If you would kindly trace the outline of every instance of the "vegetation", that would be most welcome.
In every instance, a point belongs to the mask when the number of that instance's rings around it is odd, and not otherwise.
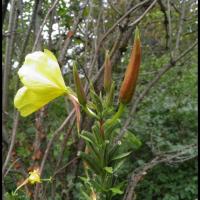
[[[32,199],[36,200],[40,199],[101,200],[192,200],[197,199],[197,24],[198,1],[178,0],[173,1],[167,0],[130,0],[109,0],[105,1],[97,0],[43,0],[20,1],[14,0],[3,0],[2,5],[2,20],[3,34],[2,43],[3,101],[2,108],[3,112],[2,135],[3,154],[2,178],[3,198],[7,200],[16,199],[25,200]],[[18,90],[23,86],[19,79],[18,72],[25,60],[26,55],[36,51],[44,51],[44,49],[52,51],[58,61],[67,90],[64,96],[60,93],[53,98],[58,97],[50,102],[45,101],[45,106],[38,111],[25,117],[21,116],[14,105],[14,98]],[[142,54],[141,63],[138,67],[139,73],[135,69],[133,77],[137,74],[130,87],[131,93],[124,102],[122,99],[129,87],[123,92],[121,88],[126,70],[133,55],[132,51],[134,40],[137,35],[136,26],[139,30]],[[32,98],[24,99],[27,104],[33,102]],[[54,90],[49,90],[44,96],[53,94]]]

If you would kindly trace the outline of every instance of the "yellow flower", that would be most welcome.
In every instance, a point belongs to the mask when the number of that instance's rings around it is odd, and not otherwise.
[[[25,59],[23,66],[19,69],[18,73],[19,77],[24,86],[19,89],[14,99],[14,103],[15,107],[19,110],[21,115],[25,117],[36,111],[41,108],[49,102],[61,95],[66,94],[72,94],[71,89],[65,85],[60,69],[59,65],[55,56],[50,51],[45,49],[44,52],[38,51],[28,54]]]
[[[31,184],[40,183],[41,183],[40,174],[39,169],[35,169],[37,170],[33,170],[33,172],[29,172],[30,176],[29,174],[28,180]]]

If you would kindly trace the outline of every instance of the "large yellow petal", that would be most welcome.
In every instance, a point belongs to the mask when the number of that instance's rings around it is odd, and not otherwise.
[[[52,93],[38,93],[31,90],[25,86],[21,88],[20,88],[17,93],[14,99],[14,104],[15,106],[19,111],[21,115],[21,116],[25,117],[36,111],[41,108],[49,102],[57,97],[61,95],[61,94],[58,90],[52,91],[50,92]]]
[[[18,73],[20,78],[22,82],[25,86],[33,91],[38,92],[49,92],[55,89],[56,90],[64,91],[66,88],[58,63],[54,55],[50,51],[46,50],[44,52],[38,51],[32,53],[27,55],[24,62],[23,66],[19,69]]]

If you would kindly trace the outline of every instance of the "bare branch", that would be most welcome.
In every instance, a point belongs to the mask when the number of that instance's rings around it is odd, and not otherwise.
[[[7,156],[2,168],[2,174],[4,178],[5,176],[5,174],[6,168],[10,160],[12,152],[15,142],[17,129],[19,121],[19,112],[17,112],[17,113],[14,120],[13,125],[12,135],[11,138],[11,142]]]
[[[42,160],[40,167],[40,173],[42,177],[42,174],[46,160],[47,158],[51,147],[56,138],[58,137],[60,133],[63,129],[69,122],[74,114],[75,110],[74,112],[74,109],[73,109],[61,125],[53,134],[52,138],[49,141],[47,145],[47,147],[45,151],[45,153]]]
[[[124,195],[123,200],[132,200],[133,198],[135,188],[137,185],[147,173],[147,171],[148,171],[157,165],[161,163],[167,163],[176,162],[176,160],[180,161],[180,156],[185,156],[189,159],[193,159],[197,154],[191,156],[191,155],[188,156],[189,153],[190,155],[190,151],[196,150],[197,152],[197,144],[192,144],[194,145],[189,145],[188,147],[184,147],[183,149],[175,151],[170,154],[169,153],[165,154],[160,154],[162,155],[157,156],[149,162],[144,165],[143,166],[138,168],[133,171],[128,183],[125,194]],[[181,162],[183,162],[186,160],[182,159]]]
[[[74,17],[74,22],[71,30],[70,31],[74,34],[76,31],[78,27],[78,24],[81,22],[82,16],[84,9],[86,6],[88,2],[88,0],[86,0],[84,4],[80,10],[78,14],[79,15]],[[59,63],[62,65],[64,61],[65,55],[68,48],[71,43],[72,37],[67,37],[65,41],[64,42],[64,46],[63,44],[62,51],[61,50],[60,55],[58,59]]]
[[[185,0],[182,2],[182,7],[180,19],[179,26],[176,38],[176,45],[174,51],[174,53],[178,53],[176,51],[180,50],[179,49],[180,42],[180,38],[182,33],[183,25],[185,16],[186,2]]]
[[[32,49],[32,51],[35,51],[36,48],[41,34],[45,24],[46,24],[48,18],[50,14],[53,10],[57,4],[59,0],[55,0],[52,6],[48,11],[44,19],[39,31],[38,31],[36,39]]]
[[[7,112],[8,96],[8,92],[9,78],[11,65],[14,42],[14,40],[16,29],[17,20],[18,16],[17,7],[17,2],[16,0],[12,0],[11,4],[11,8],[9,17],[8,32],[11,34],[7,37],[6,44],[5,63],[3,71],[3,92],[2,105],[3,113]],[[3,118],[4,124],[6,120],[6,115],[4,115]]]
[[[68,124],[75,112],[75,110],[73,109],[61,125],[53,134],[51,139],[49,141],[46,148],[42,161],[40,167],[40,174],[42,177],[42,175],[46,161],[53,143],[59,135],[60,133],[67,124]],[[35,190],[35,194],[34,199],[36,200],[38,195],[39,185],[40,184],[37,184]]]

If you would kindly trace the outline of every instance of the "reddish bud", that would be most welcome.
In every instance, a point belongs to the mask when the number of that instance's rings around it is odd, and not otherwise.
[[[129,62],[128,66],[126,70],[124,79],[121,86],[120,91],[119,98],[120,102],[126,104],[130,102],[134,93],[136,86],[138,76],[139,72],[139,69],[141,61],[141,44],[140,40],[139,31],[137,27],[136,28],[135,33],[134,44]]]

